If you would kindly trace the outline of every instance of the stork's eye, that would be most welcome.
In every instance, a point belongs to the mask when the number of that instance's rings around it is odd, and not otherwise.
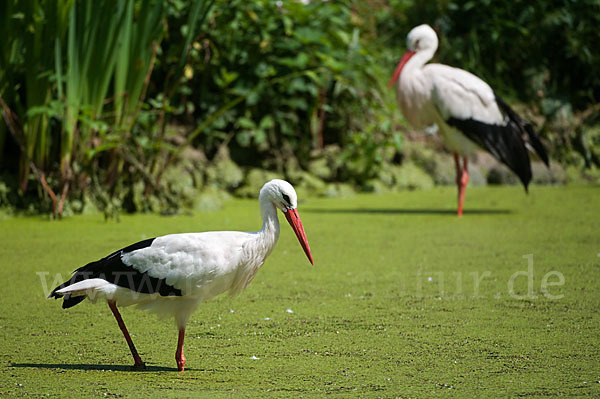
[[[282,197],[287,204],[291,205],[290,199],[288,195],[282,193]]]

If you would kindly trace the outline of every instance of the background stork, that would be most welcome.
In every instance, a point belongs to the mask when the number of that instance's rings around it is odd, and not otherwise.
[[[63,298],[62,308],[69,308],[88,298],[94,302],[99,299],[105,299],[118,322],[134,358],[134,367],[145,367],[125,326],[117,307],[134,305],[161,315],[173,316],[180,331],[175,358],[178,369],[183,372],[186,360],[183,354],[183,346],[186,323],[201,301],[211,298],[223,292],[238,293],[249,284],[276,244],[280,229],[276,208],[282,210],[312,265],[313,259],[303,227],[297,211],[297,196],[295,190],[287,181],[273,180],[264,185],[260,191],[259,200],[263,223],[261,231],[251,233],[233,231],[175,234],[145,240],[122,249],[76,270],[71,279],[55,288],[48,297]]]
[[[518,176],[526,190],[532,176],[530,161],[528,150],[536,153],[548,167],[548,157],[545,149],[530,124],[526,122],[501,99],[483,80],[464,70],[440,64],[426,64],[434,55],[438,46],[438,39],[434,30],[426,24],[412,28],[407,37],[407,51],[399,62],[389,83],[391,88],[398,79],[397,90],[397,97],[401,111],[413,128],[420,129],[436,124],[446,145],[454,154],[458,192],[458,216],[462,214],[466,184],[469,180],[467,158],[480,147],[488,151],[497,159],[506,165]]]

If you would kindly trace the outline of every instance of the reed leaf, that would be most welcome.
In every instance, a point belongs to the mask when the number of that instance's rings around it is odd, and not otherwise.
[[[72,8],[69,18],[69,24],[67,48],[67,66],[65,79],[66,89],[66,108],[62,134],[61,159],[63,174],[70,163],[73,150],[75,133],[80,119],[80,113],[84,112],[92,120],[100,117],[103,109],[119,52],[115,50],[120,37],[126,30],[126,19],[128,7],[132,7],[132,1],[124,2],[113,0],[101,0],[93,2],[85,1],[76,2]],[[79,127],[79,143],[78,153],[84,152],[91,137],[92,128],[82,123]]]
[[[139,10],[134,16],[134,1],[128,1],[125,21],[118,48],[119,53],[115,67],[114,94],[115,126],[133,123],[141,103],[147,75],[152,68],[154,60],[153,43],[158,43],[163,35],[163,27],[161,21],[164,9],[164,1],[143,1]]]

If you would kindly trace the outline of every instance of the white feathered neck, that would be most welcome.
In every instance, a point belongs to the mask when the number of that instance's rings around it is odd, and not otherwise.
[[[259,198],[261,214],[263,221],[262,227],[243,248],[243,258],[247,260],[246,264],[238,270],[237,277],[230,291],[231,295],[236,295],[246,288],[256,274],[259,269],[275,247],[280,233],[280,226],[277,213],[277,208],[271,200],[269,195],[264,195],[262,190]]]

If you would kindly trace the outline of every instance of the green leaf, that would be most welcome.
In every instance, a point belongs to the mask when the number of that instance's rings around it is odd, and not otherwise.
[[[239,128],[246,129],[250,130],[256,128],[256,125],[253,120],[247,117],[240,117],[239,119],[238,117],[236,124]]]
[[[264,130],[269,129],[271,129],[274,125],[274,121],[272,116],[270,115],[265,115],[261,120],[259,124],[259,128]]]
[[[236,140],[239,145],[243,147],[247,147],[250,145],[251,139],[251,135],[249,131],[244,130],[239,132],[238,132],[236,136]]]

